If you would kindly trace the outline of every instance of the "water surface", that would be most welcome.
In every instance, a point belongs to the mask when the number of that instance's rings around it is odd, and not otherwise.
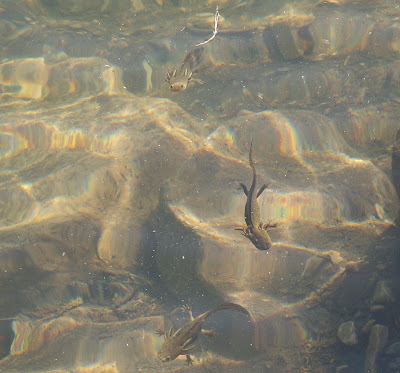
[[[399,293],[398,170],[399,90],[400,8],[395,1],[237,1],[93,0],[17,0],[0,2],[0,358],[1,372],[209,372],[397,372],[400,364]],[[187,367],[184,356],[163,364],[156,356],[164,340],[155,330],[181,327],[188,319],[179,307],[191,305],[195,317],[223,302],[239,303],[251,313],[252,319],[232,311],[219,311],[206,320],[204,328],[217,330],[214,339],[200,336],[191,354],[195,364]],[[258,187],[270,185],[258,199],[262,222],[278,225],[270,233],[273,245],[268,251],[259,251],[236,228],[243,226],[246,197],[238,182],[249,187],[253,176],[247,157],[252,139]],[[213,35],[216,6],[220,14],[216,37],[206,44],[200,61],[191,73],[203,83],[190,82],[181,92],[172,92],[165,81],[168,72],[179,71],[185,56]]]

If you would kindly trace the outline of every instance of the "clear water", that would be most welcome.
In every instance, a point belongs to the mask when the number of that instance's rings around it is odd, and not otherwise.
[[[13,0],[0,3],[0,372],[396,372],[400,369],[399,232],[397,227],[399,206],[400,145],[395,136],[399,128],[400,8],[396,1],[249,1],[95,0]],[[251,317],[232,310],[217,311],[204,321],[204,329],[215,329],[215,337],[199,336],[190,352],[194,365],[187,365],[185,354],[172,361],[162,363],[157,354],[165,340],[156,331],[175,331],[189,321],[181,306],[190,305],[195,317],[226,301],[246,307]],[[258,199],[261,222],[277,226],[269,232],[273,247],[259,251],[243,233],[246,198],[239,182],[250,188],[253,175],[248,160],[251,142],[257,177],[256,191],[266,182],[268,187]],[[216,5],[220,14],[215,38],[204,44],[200,61],[189,60],[197,45],[213,36]],[[167,74],[188,84],[177,92],[169,90]]]

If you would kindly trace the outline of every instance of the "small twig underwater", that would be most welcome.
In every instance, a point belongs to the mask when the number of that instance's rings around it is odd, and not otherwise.
[[[213,35],[207,40],[203,42],[199,43],[195,45],[196,47],[199,46],[204,45],[208,43],[214,39],[217,34],[218,30],[217,30],[219,18],[219,16],[218,5],[216,8],[216,12],[214,18],[214,28]]]

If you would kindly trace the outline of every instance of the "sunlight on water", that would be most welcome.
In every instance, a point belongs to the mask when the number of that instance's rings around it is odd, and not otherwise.
[[[0,83],[2,86],[2,92],[3,100],[15,98],[26,99],[48,99],[72,96],[80,96],[89,95],[94,95],[98,93],[119,94],[123,93],[120,70],[116,67],[112,67],[104,60],[95,57],[90,59],[71,59],[50,65],[46,64],[43,58],[17,60],[5,63],[0,65]]]
[[[61,318],[56,321],[51,321],[47,324],[43,324],[38,327],[35,325],[30,325],[21,321],[14,321],[13,326],[14,333],[19,337],[13,341],[10,352],[12,354],[19,354],[28,352],[40,348],[42,345],[54,342],[58,334],[74,329],[78,324],[73,320],[65,318]]]
[[[398,270],[400,170],[399,92],[400,9],[396,1],[261,1],[81,0],[60,1],[19,0],[0,3],[0,106],[2,110],[0,126],[0,371],[9,372],[289,372],[395,372],[399,371],[400,311]]]

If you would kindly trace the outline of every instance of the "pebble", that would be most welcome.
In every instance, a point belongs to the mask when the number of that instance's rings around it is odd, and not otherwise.
[[[338,333],[337,334],[342,343],[346,345],[354,345],[358,343],[358,341],[354,322],[352,321],[348,321],[341,324],[338,329]]]
[[[376,320],[372,319],[370,320],[364,325],[362,329],[362,333],[368,335],[370,331],[372,326],[375,324]]]

